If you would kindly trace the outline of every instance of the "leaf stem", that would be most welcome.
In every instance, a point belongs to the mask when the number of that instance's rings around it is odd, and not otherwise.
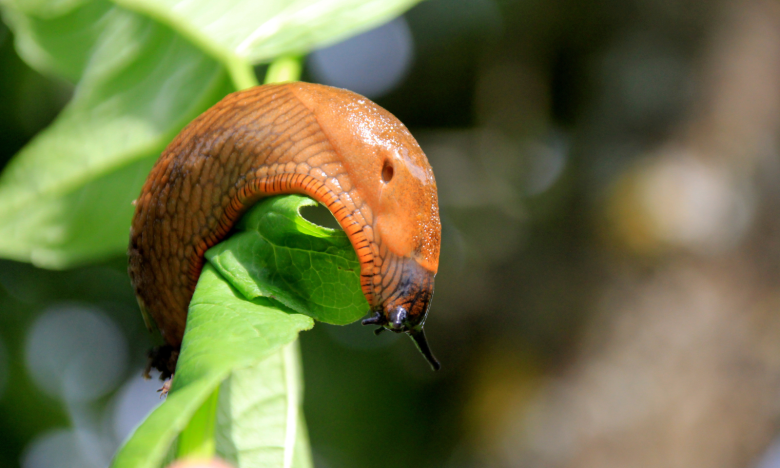
[[[185,430],[180,434],[177,453],[177,458],[188,458],[209,459],[214,456],[216,447],[215,434],[216,413],[219,394],[219,386],[217,386],[212,393],[204,402],[202,406],[196,411]]]
[[[295,450],[295,443],[299,426],[299,414],[302,396],[302,379],[300,349],[298,340],[297,340],[283,348],[283,360],[285,380],[285,384],[287,392],[287,415],[284,451],[284,468],[288,468],[292,467]]]
[[[276,59],[271,63],[266,73],[264,84],[291,81],[299,81],[302,69],[302,56],[298,55],[290,55],[288,56],[283,56]]]
[[[241,90],[250,88],[258,85],[259,84],[255,75],[253,67],[246,61],[240,58],[230,58],[226,60],[223,60],[236,90]]]

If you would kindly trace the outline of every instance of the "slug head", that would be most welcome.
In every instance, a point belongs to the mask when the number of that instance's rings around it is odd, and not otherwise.
[[[373,315],[362,321],[363,325],[379,325],[376,334],[386,329],[398,333],[407,333],[434,370],[440,370],[440,365],[438,361],[433,355],[429,347],[423,329],[433,295],[434,275],[422,267],[413,260],[406,260],[401,271],[399,285],[395,294],[381,304],[372,309]]]
[[[395,265],[382,271],[377,260],[361,272],[373,274],[372,289],[367,295],[372,307],[372,316],[362,323],[379,325],[388,330],[409,335],[434,369],[440,368],[428,346],[422,330],[433,293],[434,279],[438,266],[441,235],[436,182],[431,168],[424,153],[410,132],[395,116],[364,97],[345,90],[316,85],[292,85],[298,98],[316,115],[319,124],[350,175],[350,183],[356,190],[351,192],[352,199],[368,223],[367,236],[376,249],[374,255],[381,256],[381,265]]]

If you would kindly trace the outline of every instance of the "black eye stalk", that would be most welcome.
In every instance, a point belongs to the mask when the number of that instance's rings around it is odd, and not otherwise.
[[[396,333],[406,333],[413,341],[418,349],[428,362],[434,371],[438,371],[441,367],[439,362],[433,355],[428,344],[421,324],[417,326],[412,325],[408,319],[408,313],[404,308],[399,307],[389,313],[388,319],[383,315],[381,311],[375,311],[373,316],[362,320],[362,325],[380,325],[374,332],[377,336],[386,329],[390,330]]]

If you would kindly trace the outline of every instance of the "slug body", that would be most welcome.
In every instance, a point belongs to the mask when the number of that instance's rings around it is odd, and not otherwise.
[[[188,125],[168,146],[152,170],[136,203],[129,245],[129,273],[141,308],[156,324],[168,345],[178,351],[183,337],[188,306],[201,271],[205,251],[223,239],[243,213],[260,198],[274,194],[293,193],[306,194],[328,207],[349,237],[361,264],[361,288],[371,307],[372,316],[362,322],[409,334],[435,369],[439,366],[428,348],[422,329],[432,297],[438,264],[441,232],[435,178],[426,157],[406,127],[388,112],[367,99],[349,91],[308,83],[292,83],[257,87],[229,95]]]

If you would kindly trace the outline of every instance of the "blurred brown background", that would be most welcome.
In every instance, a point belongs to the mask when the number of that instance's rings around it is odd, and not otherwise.
[[[376,100],[408,125],[429,157],[437,177],[443,225],[442,257],[435,300],[425,329],[444,369],[434,375],[407,340],[387,333],[377,338],[367,328],[319,326],[302,335],[307,419],[317,467],[665,467],[780,467],[780,318],[780,3],[768,0],[641,0],[592,2],[568,0],[427,0],[388,25],[309,56],[303,79],[350,88]],[[129,285],[124,257],[104,264],[65,272],[51,272],[8,261],[0,261],[0,467],[105,467],[118,444],[157,400],[157,383],[139,380],[145,352],[150,343]],[[0,161],[6,161],[56,114],[73,90],[27,68],[17,57],[8,28],[0,26]]]

